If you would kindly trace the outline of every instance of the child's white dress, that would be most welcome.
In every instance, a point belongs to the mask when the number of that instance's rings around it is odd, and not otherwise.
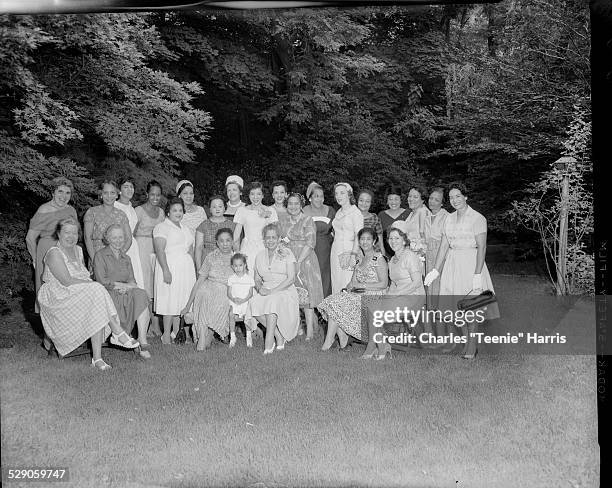
[[[246,273],[241,277],[233,273],[228,279],[228,286],[233,297],[240,298],[246,298],[248,295],[251,288],[255,286],[254,278]],[[243,317],[246,313],[249,302],[244,302],[240,304],[237,304],[230,300],[231,307],[234,314]]]

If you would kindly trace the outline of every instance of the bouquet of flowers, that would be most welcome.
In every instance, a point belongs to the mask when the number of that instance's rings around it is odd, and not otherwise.
[[[416,252],[418,256],[421,261],[424,262],[426,258],[427,244],[424,242],[415,239],[410,242],[410,247],[411,251]]]

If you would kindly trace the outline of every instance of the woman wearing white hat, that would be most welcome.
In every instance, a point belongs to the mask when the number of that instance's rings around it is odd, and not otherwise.
[[[359,252],[358,232],[364,227],[364,219],[362,213],[355,204],[352,187],[347,183],[342,182],[335,185],[334,190],[336,201],[340,206],[332,223],[334,231],[334,241],[331,248],[330,261],[332,288],[332,293],[338,293],[350,282]]]
[[[225,184],[226,193],[228,200],[224,216],[234,219],[233,218],[238,208],[246,206],[245,204],[241,199],[241,197],[244,185],[244,181],[239,175],[231,175],[227,177]]]
[[[194,237],[197,228],[203,221],[207,219],[207,216],[204,208],[195,204],[194,201],[194,188],[192,183],[188,180],[182,180],[177,183],[175,190],[177,196],[183,200],[185,211],[181,224],[189,229]]]

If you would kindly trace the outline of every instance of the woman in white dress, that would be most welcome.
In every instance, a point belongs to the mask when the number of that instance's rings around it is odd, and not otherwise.
[[[340,206],[332,223],[334,231],[334,239],[331,250],[330,258],[332,293],[337,293],[347,286],[352,278],[354,267],[360,252],[357,234],[364,227],[364,219],[362,213],[355,204],[352,187],[347,183],[337,183],[334,188],[336,201]]]
[[[241,199],[244,183],[243,179],[237,175],[231,175],[227,177],[225,185],[226,195],[228,200],[224,215],[229,218],[233,218],[239,208],[246,205]]]
[[[188,180],[182,180],[177,183],[175,190],[177,197],[182,198],[185,208],[185,213],[181,222],[182,225],[190,229],[195,238],[195,233],[198,226],[207,219],[206,212],[204,208],[194,203],[194,188],[192,183]]]
[[[455,211],[446,218],[441,244],[435,262],[435,266],[425,278],[425,285],[430,286],[433,281],[440,277],[440,308],[444,310],[456,310],[457,301],[466,296],[476,296],[484,290],[494,291],[490,275],[485,262],[486,251],[487,225],[485,217],[467,205],[468,193],[464,184],[452,183],[449,187],[449,200]],[[462,356],[465,359],[474,359],[477,352],[476,334],[478,323],[474,321],[459,328],[462,334],[468,336]],[[486,306],[485,319],[500,318],[497,303]]]
[[[161,340],[165,344],[169,344],[171,340],[171,327],[175,335],[178,331],[181,312],[187,303],[193,286],[196,280],[193,258],[194,237],[189,229],[181,223],[184,213],[184,202],[176,197],[169,200],[166,206],[166,219],[155,227],[153,231],[154,247],[157,260],[154,276],[155,312],[163,317],[164,328]]]
[[[131,202],[135,192],[135,187],[132,181],[128,179],[124,179],[120,184],[119,199],[114,202],[114,207],[126,213],[132,236],[138,221],[138,216]],[[135,238],[130,247],[126,252],[131,261],[135,280],[138,288],[145,288],[144,280],[138,244]]]
[[[246,255],[249,275],[254,277],[255,261],[257,254],[265,248],[262,236],[262,230],[267,224],[277,222],[278,218],[276,211],[272,207],[263,206],[264,188],[261,182],[252,182],[249,187],[249,197],[251,204],[247,206],[239,208],[234,217],[234,221],[236,225],[234,229],[234,252],[240,252]],[[240,243],[240,237],[244,228],[244,239]]]

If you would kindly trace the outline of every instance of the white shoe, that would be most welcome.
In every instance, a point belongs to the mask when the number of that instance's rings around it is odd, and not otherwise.
[[[252,332],[247,330],[246,333],[246,344],[248,348],[251,348],[253,346],[252,333]]]
[[[229,347],[229,348],[233,348],[236,344],[236,338],[235,334],[232,334],[230,338]]]
[[[176,334],[173,332],[172,333],[171,331],[170,336],[173,341],[176,337]]]

